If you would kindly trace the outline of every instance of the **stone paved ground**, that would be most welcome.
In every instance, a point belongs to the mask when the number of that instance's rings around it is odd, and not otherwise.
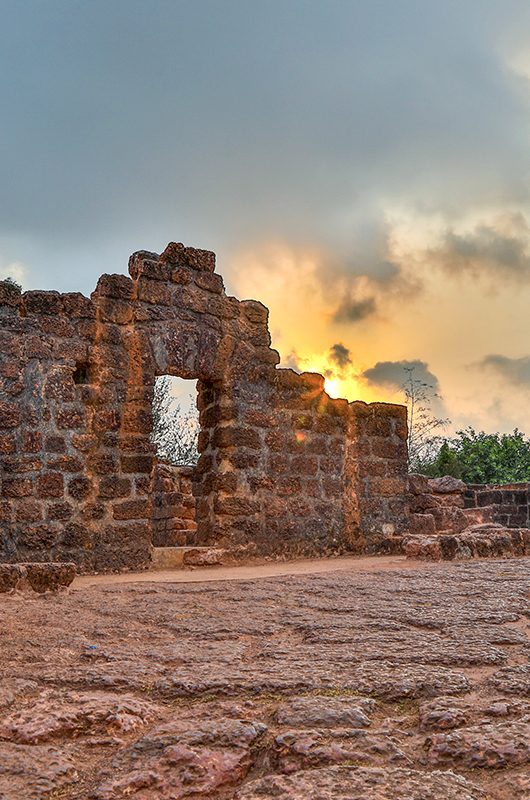
[[[530,559],[434,565],[384,572],[342,572],[203,584],[140,583],[91,586],[57,595],[2,595],[0,602],[0,800],[63,798],[174,800],[178,798],[337,800],[511,800],[530,797]]]

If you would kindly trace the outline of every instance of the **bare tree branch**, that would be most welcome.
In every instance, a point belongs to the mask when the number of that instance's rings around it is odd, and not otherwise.
[[[183,466],[192,466],[196,464],[199,456],[197,445],[200,428],[197,410],[191,410],[183,412],[180,404],[174,404],[170,394],[171,380],[167,375],[156,380],[152,407],[153,415],[153,427],[151,438],[155,446],[158,457],[173,464]],[[194,400],[190,394],[190,400]]]
[[[450,420],[436,417],[431,410],[431,403],[434,397],[440,397],[434,390],[434,386],[415,377],[415,366],[403,368],[407,375],[402,387],[405,396],[408,413],[408,449],[409,469],[413,471],[420,469],[422,463],[435,457],[443,441],[443,436],[435,435],[434,431],[441,430],[449,424]]]

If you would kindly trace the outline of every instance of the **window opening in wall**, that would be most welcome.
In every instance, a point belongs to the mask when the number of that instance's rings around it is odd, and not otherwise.
[[[89,368],[88,363],[78,362],[75,369],[73,373],[73,380],[75,384],[83,385],[89,383]]]
[[[196,407],[197,387],[197,382],[167,375],[157,378],[154,386],[153,411],[153,423],[152,440],[155,444],[157,455],[160,459],[179,466],[194,466],[197,462],[199,455],[197,447],[200,428],[198,412]]]

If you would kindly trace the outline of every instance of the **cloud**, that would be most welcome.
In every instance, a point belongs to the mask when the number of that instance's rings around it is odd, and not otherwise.
[[[352,363],[351,353],[348,347],[341,343],[334,343],[330,349],[330,360],[341,369]]]
[[[378,362],[371,368],[365,370],[360,375],[371,385],[388,389],[401,390],[411,374],[413,381],[419,381],[434,394],[439,392],[439,380],[430,370],[426,362],[417,359],[415,360],[383,361]]]
[[[204,0],[200,3],[157,3],[154,9],[141,0],[93,1],[72,6],[71,0],[57,0],[52,4],[7,2],[0,31],[0,71],[14,76],[0,85],[0,102],[5,109],[1,147],[9,154],[0,167],[0,244],[9,248],[8,258],[31,264],[31,282],[60,289],[92,287],[99,273],[125,268],[128,253],[139,248],[161,249],[171,238],[219,251],[223,270],[240,246],[275,237],[296,246],[309,243],[333,255],[346,276],[366,275],[377,283],[399,285],[387,243],[395,209],[438,214],[448,225],[488,203],[527,204],[529,195],[525,177],[530,168],[527,140],[528,108],[520,77],[508,68],[500,45],[529,22],[522,2],[438,4],[432,2],[421,16],[413,2],[345,3],[332,0],[325,4],[277,0],[251,7],[246,0]],[[129,58],[136,41],[157,58]]]
[[[333,315],[334,322],[358,322],[372,315],[376,312],[376,302],[374,297],[369,297],[361,300],[357,300],[353,298],[345,298],[340,304]]]
[[[459,402],[462,382],[469,389],[468,415],[476,414],[476,373],[459,368],[489,352],[512,352],[510,338],[525,342],[530,284],[491,307],[469,279],[463,292],[458,276],[484,276],[491,282],[523,283],[529,274],[530,120],[528,52],[530,5],[526,0],[467,0],[463,3],[423,3],[421,15],[415,0],[346,3],[273,0],[259,4],[241,0],[147,3],[143,0],[93,0],[87,3],[6,0],[2,6],[0,53],[2,123],[0,177],[0,264],[27,264],[24,286],[90,292],[101,272],[125,271],[129,252],[143,248],[160,251],[170,239],[215,250],[229,290],[243,297],[255,296],[270,305],[275,341],[294,367],[339,371],[328,350],[338,340],[362,356],[365,367],[413,356],[438,366],[447,392]],[[355,365],[346,369],[352,396],[379,396]],[[275,242],[283,246],[258,258],[263,247]]]
[[[524,387],[530,387],[530,356],[525,356],[518,358],[513,358],[498,354],[490,354],[483,358],[478,365],[481,368],[490,369],[506,381],[512,384]]]
[[[409,393],[412,389],[418,403],[427,409],[428,413],[446,424],[450,423],[448,412],[444,400],[440,392],[440,384],[438,378],[431,370],[426,362],[419,359],[409,360],[403,360],[394,361],[379,361],[372,367],[363,371],[360,375],[371,387],[375,387],[390,394],[392,400],[396,401],[395,396],[398,392],[401,396],[396,402],[406,402]]]
[[[12,263],[0,264],[0,280],[4,280],[7,278],[11,278],[23,287],[26,281],[27,271],[25,265],[19,262],[10,262]]]
[[[530,227],[526,218],[521,212],[499,215],[493,220],[477,224],[470,230],[459,232],[452,228],[445,229],[440,244],[426,253],[426,260],[433,262],[453,275],[468,273],[475,277],[487,276],[497,281],[526,280],[530,279]]]

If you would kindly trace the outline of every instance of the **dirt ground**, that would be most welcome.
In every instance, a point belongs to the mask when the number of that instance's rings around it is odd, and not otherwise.
[[[404,556],[377,556],[363,557],[346,556],[342,557],[305,559],[281,562],[275,560],[254,562],[236,566],[190,567],[180,570],[163,570],[148,572],[124,573],[111,575],[105,574],[80,575],[74,580],[73,588],[80,588],[97,584],[143,582],[148,581],[181,583],[255,579],[288,575],[299,575],[341,571],[343,570],[361,572],[375,569],[379,570],[412,568],[419,567],[425,562],[409,559]]]
[[[209,572],[205,582],[199,571],[157,577],[79,578],[71,589],[57,595],[12,594],[0,596],[0,800],[68,798],[102,800],[178,800],[182,798],[321,800],[518,800],[530,797],[530,559],[416,565],[370,559],[361,564],[291,565],[253,567],[254,573]]]

